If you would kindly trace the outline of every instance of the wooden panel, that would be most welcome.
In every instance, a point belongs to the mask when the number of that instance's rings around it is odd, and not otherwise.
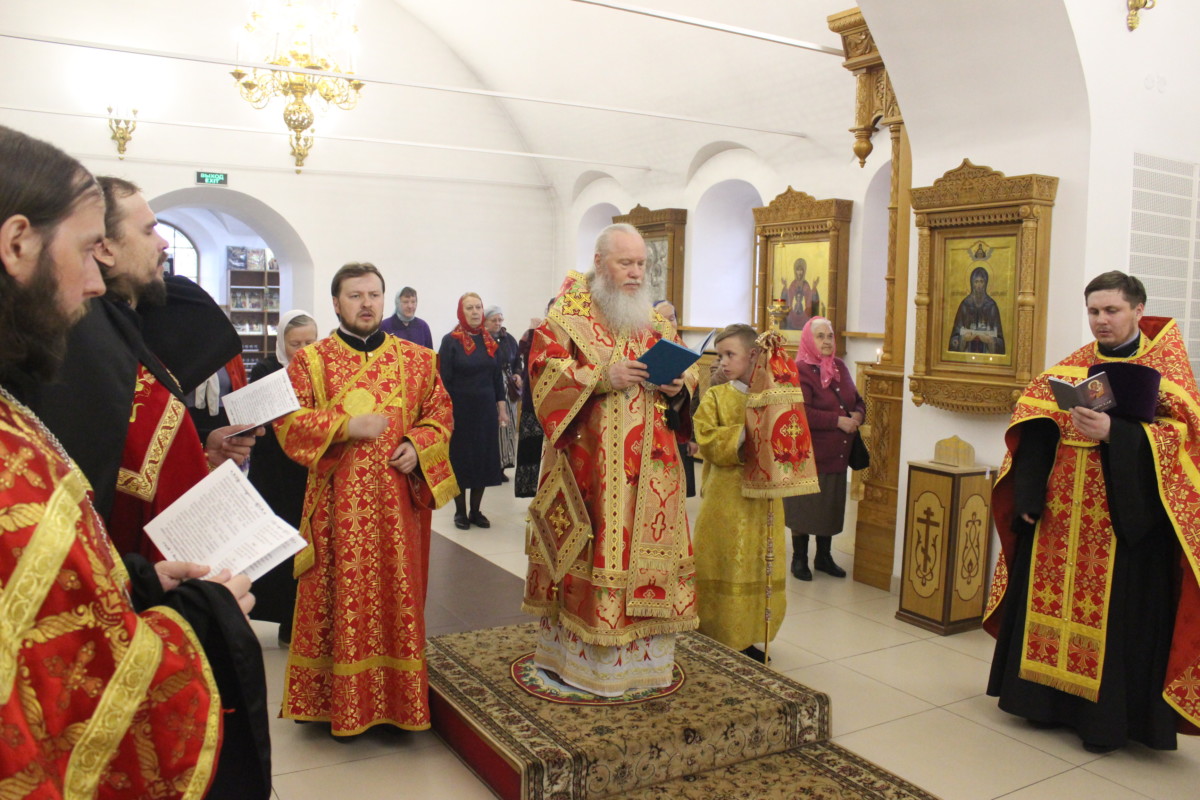
[[[914,469],[910,471],[904,545],[905,549],[901,577],[901,610],[942,622],[946,596],[948,545],[951,533],[953,479],[945,475]]]
[[[859,364],[859,391],[866,398],[867,416],[864,435],[871,455],[871,466],[863,472],[863,495],[858,507],[855,547],[854,579],[890,592],[894,565],[894,554],[897,535],[897,510],[899,477],[900,421],[902,410],[902,371],[886,365]]]
[[[986,599],[986,574],[989,561],[990,529],[990,480],[985,473],[961,479],[959,490],[953,584],[949,620],[955,622],[970,619],[981,619]]]

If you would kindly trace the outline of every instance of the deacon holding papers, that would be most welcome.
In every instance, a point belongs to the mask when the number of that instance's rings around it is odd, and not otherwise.
[[[1156,749],[1176,749],[1176,732],[1197,733],[1200,710],[1200,534],[1196,531],[1200,502],[1200,398],[1177,322],[1168,318],[1143,316],[1146,292],[1138,279],[1115,271],[1097,276],[1084,290],[1094,342],[1084,346],[1034,380],[1017,403],[1006,437],[1008,449],[992,499],[1004,552],[997,566],[984,626],[998,638],[987,693],[999,697],[999,707],[1043,727],[1072,727],[1090,752],[1105,752],[1135,741]],[[1100,371],[1107,373],[1115,403],[1106,413],[1078,403],[1063,411],[1050,384],[1058,378],[1100,401],[1104,386],[1093,386]]]
[[[459,493],[447,454],[454,416],[431,351],[380,331],[384,301],[384,280],[378,269],[370,263],[352,263],[341,267],[332,280],[333,305],[340,323],[334,334],[295,353],[287,369],[301,408],[274,423],[283,451],[309,470],[301,532],[308,545],[295,558],[298,591],[281,715],[294,720],[330,722],[332,735],[342,741],[380,723],[414,731],[430,727],[425,653],[424,607],[429,556],[431,511]]]

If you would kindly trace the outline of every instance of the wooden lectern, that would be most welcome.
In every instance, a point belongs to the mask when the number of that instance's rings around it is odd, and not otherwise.
[[[910,461],[900,603],[897,618],[942,635],[948,635],[980,627],[987,595],[986,589],[991,527],[991,488],[997,468],[973,464],[973,449],[957,438],[939,443],[938,455],[948,451],[942,446],[956,441],[970,458],[949,458],[945,460],[969,461],[969,467],[941,461]]]

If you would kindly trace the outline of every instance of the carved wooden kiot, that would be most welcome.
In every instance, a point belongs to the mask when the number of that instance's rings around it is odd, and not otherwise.
[[[1042,370],[1044,360],[1051,218],[1058,178],[1034,174],[1009,177],[988,167],[976,166],[967,160],[926,187],[912,189],[912,202],[918,234],[918,274],[916,299],[916,344],[910,385],[915,405],[926,404],[953,411],[975,413],[1010,413],[1023,388]],[[1008,364],[973,364],[948,361],[942,346],[947,333],[943,328],[946,304],[956,300],[945,296],[946,241],[995,236],[1011,237],[1015,244],[1015,273],[1012,324],[1015,330],[1005,332],[1006,347],[1011,343],[1012,356]]]
[[[770,307],[775,297],[774,281],[780,267],[773,262],[775,245],[796,242],[829,242],[829,274],[823,297],[826,308],[825,316],[831,321],[840,347],[845,324],[845,306],[847,288],[849,233],[853,201],[841,199],[818,199],[789,187],[766,206],[753,209],[756,226],[757,258],[756,316],[760,330],[766,330],[771,321]],[[782,331],[792,344],[798,341],[799,331]]]
[[[638,204],[628,214],[613,216],[613,222],[634,225],[646,240],[663,237],[667,239],[667,278],[665,298],[653,298],[656,300],[666,299],[675,307],[677,319],[682,326],[684,319],[683,297],[684,285],[685,228],[687,219],[687,210],[674,208],[652,210]]]

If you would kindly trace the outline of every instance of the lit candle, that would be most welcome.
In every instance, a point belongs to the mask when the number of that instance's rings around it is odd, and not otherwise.
[[[882,348],[877,348],[876,357],[876,362],[877,364],[881,363],[882,352]]]

